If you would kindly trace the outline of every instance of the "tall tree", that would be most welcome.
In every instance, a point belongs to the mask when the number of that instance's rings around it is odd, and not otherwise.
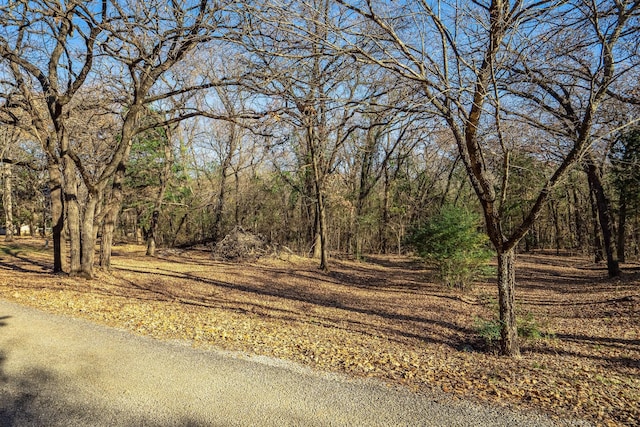
[[[635,22],[640,12],[640,2],[636,0],[616,1],[577,1],[570,1],[571,8],[560,8],[547,25],[549,33],[535,35],[545,43],[539,48],[532,47],[518,49],[518,54],[528,59],[510,70],[514,73],[508,88],[539,111],[537,115],[514,113],[527,122],[545,131],[548,136],[558,140],[560,150],[567,145],[580,148],[577,153],[583,157],[582,161],[589,183],[602,234],[609,275],[616,276],[620,273],[615,253],[612,213],[602,180],[603,173],[593,151],[619,129],[620,123],[613,123],[605,113],[605,107],[617,82],[624,80],[639,64],[627,50],[627,45],[637,42],[638,28]]]
[[[614,224],[611,207],[611,203],[604,187],[602,169],[591,152],[585,154],[585,158],[583,162],[585,172],[587,176],[590,190],[593,200],[594,210],[594,214],[597,214],[597,223],[602,236],[602,248],[607,261],[607,269],[610,277],[614,277],[620,274],[619,262],[617,256],[614,235]]]
[[[353,60],[348,56],[335,55],[328,48],[330,34],[327,30],[329,20],[337,19],[331,8],[330,0],[319,0],[308,3],[266,3],[260,8],[251,9],[247,22],[248,35],[244,40],[244,46],[249,50],[249,67],[254,70],[250,85],[251,89],[269,98],[280,110],[280,118],[291,126],[291,134],[282,140],[295,142],[293,149],[300,161],[301,193],[313,203],[308,205],[313,221],[309,228],[313,230],[314,239],[313,246],[320,261],[320,268],[326,271],[329,267],[329,245],[327,197],[328,179],[335,167],[340,148],[353,130],[350,124],[354,111],[352,100],[358,96],[356,92],[357,80],[352,78],[351,67]]]
[[[430,104],[444,120],[457,144],[460,156],[484,213],[485,227],[498,256],[498,291],[501,326],[501,350],[503,354],[514,356],[519,354],[515,305],[515,247],[529,230],[550,196],[552,188],[562,179],[590,145],[594,116],[614,77],[615,62],[613,51],[638,8],[637,2],[600,2],[594,11],[589,5],[597,3],[577,1],[571,4],[577,9],[561,7],[564,2],[546,1],[527,3],[518,1],[492,0],[485,2],[459,2],[454,5],[442,2],[412,1],[391,8],[384,2],[338,0],[344,9],[362,22],[360,27],[352,25],[341,29],[349,52],[389,70],[419,86],[425,95],[424,104]],[[549,33],[546,29],[550,26],[557,30],[563,27],[567,14],[579,14],[579,20],[597,30],[598,38],[589,42],[595,57],[589,67],[597,72],[593,81],[597,86],[591,90],[584,113],[575,123],[576,136],[560,150],[553,169],[543,182],[535,184],[537,194],[520,223],[507,230],[504,212],[510,176],[510,160],[514,150],[531,151],[526,140],[506,138],[504,132],[504,105],[515,102],[502,90],[514,70],[522,70],[522,81],[535,84],[546,76],[531,71],[537,57],[546,57],[546,68],[560,67],[566,58],[560,53],[564,39],[562,32]],[[615,11],[607,16],[611,25],[601,25],[599,19],[606,9]],[[538,113],[545,110],[544,98],[538,108]],[[526,98],[528,94],[524,89],[517,94]],[[549,50],[561,49],[552,55]],[[561,92],[557,103],[562,104]]]
[[[139,133],[152,128],[175,123],[198,114],[197,112],[183,112],[185,106],[173,114],[166,113],[162,107],[168,103],[169,109],[173,110],[170,100],[227,83],[222,79],[211,81],[199,75],[195,76],[180,71],[178,66],[201,47],[215,48],[215,41],[223,40],[227,34],[237,28],[238,23],[230,9],[231,1],[217,2],[203,1],[193,4],[189,2],[166,2],[157,0],[147,1],[112,1],[113,16],[103,27],[108,36],[107,41],[100,46],[103,52],[115,62],[123,65],[127,73],[114,77],[113,84],[123,89],[120,97],[124,100],[121,132],[117,139],[117,149],[96,184],[102,188],[111,183],[111,193],[108,204],[104,210],[105,221],[108,226],[102,232],[106,242],[112,242],[113,227],[122,203],[122,186],[132,139]],[[101,248],[101,267],[109,269],[111,245],[103,244]],[[164,117],[159,122],[149,124],[142,120],[153,105],[154,111],[153,118]]]
[[[70,273],[74,274],[80,271],[80,242],[76,174],[67,123],[70,113],[70,104],[87,81],[94,64],[96,43],[101,33],[100,25],[106,14],[106,2],[54,1],[17,1],[3,4],[0,8],[0,25],[3,29],[0,38],[0,57],[7,63],[6,96],[3,108],[5,114],[13,124],[31,132],[40,143],[47,157],[52,208],[54,263],[53,272],[62,272],[65,257],[62,237],[65,213],[72,223],[70,229]]]

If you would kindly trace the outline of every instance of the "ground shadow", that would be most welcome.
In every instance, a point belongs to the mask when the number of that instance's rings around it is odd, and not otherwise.
[[[129,282],[130,287],[143,291],[146,299],[154,293],[160,301],[175,301],[185,304],[213,308],[231,308],[237,311],[256,313],[294,322],[315,323],[322,320],[326,326],[341,328],[374,336],[387,335],[393,340],[399,341],[397,337],[402,337],[440,344],[444,344],[457,348],[467,343],[465,336],[473,333],[471,328],[448,321],[435,315],[430,317],[423,313],[404,313],[400,311],[401,307],[378,304],[371,301],[359,300],[350,294],[337,291],[315,292],[309,289],[284,284],[265,275],[234,283],[210,279],[192,273],[158,269],[152,275],[173,279],[180,279],[219,289],[243,293],[246,297],[234,299],[226,292],[218,292],[212,297],[207,297],[201,294],[194,298],[185,298],[180,295],[180,289],[176,287],[171,288],[163,286],[156,281],[150,281],[145,284]],[[276,306],[275,301],[283,299],[301,304],[301,310],[284,310]],[[316,306],[336,310],[330,315],[318,315],[308,316],[309,306]],[[115,267],[116,270],[148,274],[148,272],[130,267]],[[448,330],[451,333],[440,333],[440,338],[434,338],[433,326]],[[324,279],[329,283],[347,288],[352,285],[333,279]],[[459,301],[449,295],[441,298]],[[353,314],[363,315],[355,319]],[[335,326],[339,324],[347,326]]]
[[[103,407],[94,406],[81,396],[69,396],[70,392],[63,382],[46,369],[31,369],[18,375],[8,375],[4,369],[7,359],[7,352],[0,350],[0,427],[35,426],[67,427],[72,426],[111,426],[116,425],[126,427],[148,426],[159,427],[166,425],[153,419],[153,414],[143,418],[120,411],[116,408],[113,414],[106,415]],[[203,424],[182,416],[175,425],[188,426],[198,426]],[[83,405],[77,405],[76,401],[84,401]]]
[[[51,271],[52,267],[51,263],[46,263],[33,258],[26,255],[24,250],[23,250],[18,246],[13,245],[9,246],[0,246],[0,251],[8,257],[8,261],[0,260],[0,268],[22,272],[46,272]],[[34,248],[29,248],[29,250],[38,250]],[[37,267],[34,269],[30,267]]]

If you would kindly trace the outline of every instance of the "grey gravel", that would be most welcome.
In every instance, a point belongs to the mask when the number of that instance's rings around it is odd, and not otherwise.
[[[352,379],[341,375],[320,373],[290,362],[235,353],[194,349],[182,343],[159,341],[78,319],[53,315],[0,300],[0,426],[517,426],[588,425],[584,423],[555,422],[543,414],[523,413],[456,400],[444,394],[421,394],[375,381]]]

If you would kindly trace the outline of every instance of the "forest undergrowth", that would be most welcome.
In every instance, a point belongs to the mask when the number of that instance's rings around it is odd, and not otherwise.
[[[363,261],[333,259],[331,273],[320,272],[315,261],[291,255],[265,258],[248,264],[214,261],[208,252],[192,250],[164,250],[155,258],[145,257],[141,246],[123,245],[115,246],[112,272],[99,272],[94,281],[50,274],[52,252],[38,239],[19,238],[13,243],[0,245],[0,298],[56,313],[73,316],[165,340],[188,340],[194,347],[212,347],[296,361],[321,370],[381,379],[419,392],[437,388],[453,396],[549,413],[558,419],[576,418],[602,425],[640,425],[640,263],[623,264],[623,276],[609,280],[605,266],[593,264],[585,257],[539,253],[518,255],[516,293],[522,333],[522,358],[505,358],[495,354],[491,325],[495,325],[497,289],[489,278],[465,293],[438,285],[433,272],[414,258],[370,255]]]

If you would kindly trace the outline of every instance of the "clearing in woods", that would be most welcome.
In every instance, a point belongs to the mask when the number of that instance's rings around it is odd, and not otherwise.
[[[42,239],[19,238],[13,243],[0,245],[0,298],[56,313],[75,316],[157,338],[188,340],[195,346],[210,346],[297,361],[322,370],[375,377],[416,389],[439,388],[452,395],[519,407],[540,409],[560,417],[570,416],[607,425],[640,425],[640,417],[640,264],[624,264],[621,278],[607,279],[605,266],[593,264],[585,257],[519,254],[516,293],[523,331],[529,338],[522,341],[523,357],[514,360],[495,355],[481,335],[489,336],[496,313],[496,288],[490,279],[463,294],[435,283],[432,272],[413,258],[393,256],[370,256],[363,262],[333,259],[332,272],[326,275],[317,269],[315,261],[293,256],[263,258],[255,262],[235,263],[215,261],[207,251],[160,251],[157,258],[145,257],[141,246],[123,245],[115,247],[112,273],[99,272],[93,281],[50,274],[51,248],[45,248]]]

